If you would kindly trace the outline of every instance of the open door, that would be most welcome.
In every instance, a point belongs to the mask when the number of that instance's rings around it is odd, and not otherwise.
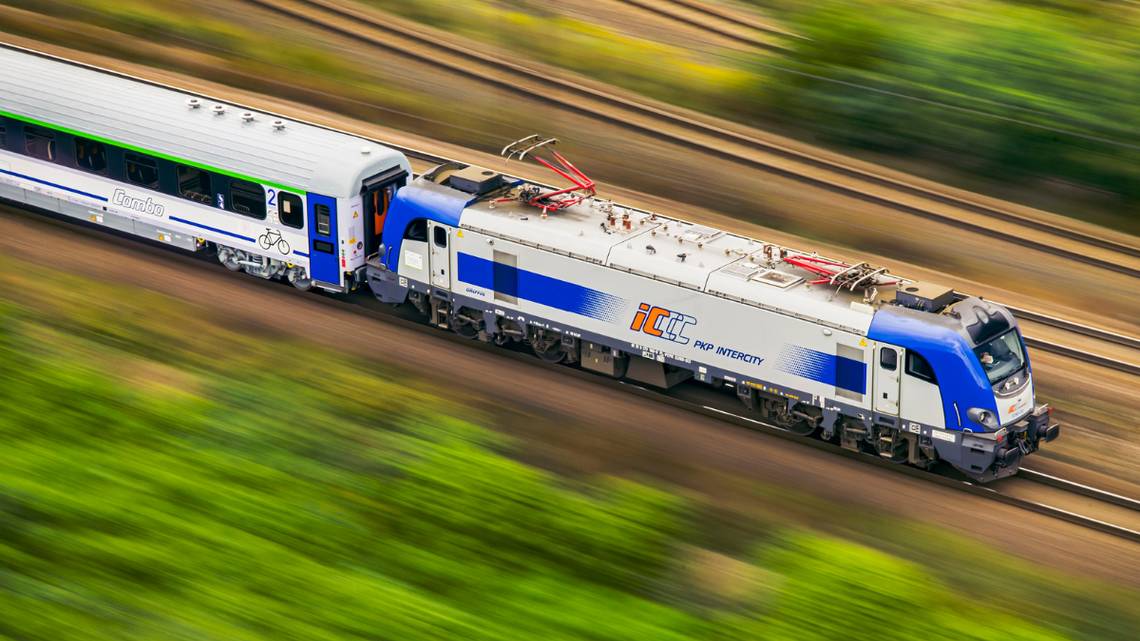
[[[408,175],[402,168],[397,167],[371,177],[363,181],[361,192],[363,201],[365,256],[370,258],[379,252],[380,245],[383,241],[384,224],[388,208],[395,196],[396,191],[406,184]]]
[[[875,367],[874,400],[874,411],[881,413],[897,416],[899,411],[900,376],[902,365],[902,349],[887,345],[879,346],[879,352]]]
[[[432,221],[430,225],[429,233],[431,286],[450,290],[451,247],[451,228]]]

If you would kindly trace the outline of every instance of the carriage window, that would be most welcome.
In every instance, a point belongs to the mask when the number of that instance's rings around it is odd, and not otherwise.
[[[25,147],[26,153],[33,157],[55,162],[56,158],[56,145],[54,132],[43,128],[25,125],[24,129]]]
[[[322,204],[318,204],[314,207],[317,229],[317,234],[324,236],[331,236],[331,215],[330,208],[326,205]]]
[[[446,228],[440,227],[435,227],[433,232],[434,236],[434,242],[437,247],[443,248],[447,248],[447,238],[448,236]]]
[[[933,383],[937,383],[934,371],[928,361],[918,353],[908,350],[906,357],[906,373],[917,378]]]
[[[880,364],[883,369],[889,371],[895,371],[897,367],[898,353],[892,348],[882,348],[880,351]]]
[[[155,189],[159,187],[158,165],[155,159],[145,156],[129,152],[125,154],[126,176],[129,182],[148,188]]]
[[[230,207],[235,212],[260,220],[265,220],[267,213],[264,188],[257,184],[240,180],[231,180]]]
[[[292,228],[301,229],[304,225],[304,208],[303,203],[300,197],[290,193],[284,192],[278,192],[279,206],[279,213],[281,224]]]
[[[106,149],[103,144],[83,138],[75,137],[74,142],[75,161],[77,167],[86,171],[106,176],[107,170],[107,160]]]
[[[179,165],[177,169],[179,194],[184,198],[207,205],[213,205],[213,199],[209,173],[198,168]]]
[[[0,148],[7,148],[6,126],[4,124],[0,123]]]

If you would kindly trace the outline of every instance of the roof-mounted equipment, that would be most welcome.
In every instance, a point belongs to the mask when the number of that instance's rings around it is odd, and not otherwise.
[[[816,274],[821,277],[809,283],[813,285],[837,285],[841,289],[846,288],[853,293],[857,289],[864,292],[864,303],[868,304],[876,298],[878,286],[898,285],[898,279],[892,279],[885,268],[876,268],[866,263],[852,265],[812,255],[792,254],[784,257],[784,262]]]
[[[528,189],[523,187],[516,198],[503,198],[496,202],[517,200],[542,209],[544,214],[549,211],[557,211],[574,205],[593,197],[595,193],[595,183],[556,152],[549,150],[561,166],[561,169],[540,157],[535,156],[535,160],[573,183],[574,187],[549,191],[538,188]],[[522,161],[527,155],[543,147],[557,144],[558,139],[544,139],[535,134],[506,146],[501,153],[509,160],[516,156]]]
[[[943,286],[915,281],[900,285],[896,294],[896,302],[901,306],[928,312],[937,313],[955,301],[954,290]]]

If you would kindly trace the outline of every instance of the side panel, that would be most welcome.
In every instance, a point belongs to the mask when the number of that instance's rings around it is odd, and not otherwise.
[[[457,263],[452,290],[477,301],[483,311],[511,319],[546,319],[553,331],[593,341],[646,359],[687,369],[702,381],[714,377],[815,406],[855,408],[855,416],[871,408],[869,361],[872,353],[863,336],[821,327],[808,321],[581,260],[563,256],[463,229],[461,237],[453,237]]]
[[[310,277],[315,280],[342,286],[341,272],[341,263],[343,251],[338,241],[337,226],[337,204],[335,199],[315,194],[307,193],[310,260]]]
[[[913,421],[926,425],[941,428],[946,428],[941,393],[939,386],[904,372],[901,378],[900,405],[902,418],[908,421]]]
[[[895,416],[899,415],[900,376],[903,366],[903,354],[901,349],[888,345],[880,345],[876,351],[877,355],[874,364],[874,409],[878,412]]]

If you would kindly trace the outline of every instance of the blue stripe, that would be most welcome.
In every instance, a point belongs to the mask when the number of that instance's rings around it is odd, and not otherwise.
[[[204,229],[250,242],[255,242],[255,239],[212,227],[193,222],[188,220],[172,216],[168,220],[182,223]]]
[[[108,203],[108,198],[78,190],[25,175],[5,170],[0,170],[1,173],[28,180],[52,187],[88,197]]]
[[[297,255],[308,258],[309,254],[307,253],[294,250],[292,253],[296,255]]]
[[[629,305],[626,299],[559,279],[501,264],[461,252],[458,257],[458,280],[482,288],[491,290],[545,306],[615,324],[620,323]]]
[[[784,344],[773,368],[779,371],[861,394],[866,394],[867,367],[864,362],[799,346]]]

